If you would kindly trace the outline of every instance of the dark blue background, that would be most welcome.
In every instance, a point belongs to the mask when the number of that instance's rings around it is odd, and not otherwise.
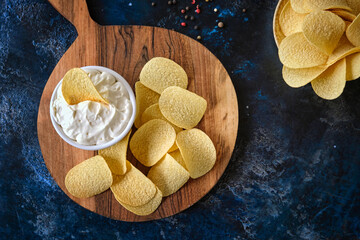
[[[177,30],[194,38],[198,35],[202,35],[202,43],[220,59],[230,74],[238,95],[240,118],[238,139],[233,156],[227,169],[219,182],[209,194],[191,208],[177,215],[161,220],[143,223],[129,223],[111,220],[88,211],[71,201],[60,189],[51,177],[45,166],[38,143],[36,124],[38,107],[42,91],[53,68],[77,36],[75,28],[53,9],[46,0],[2,0],[0,4],[0,221],[0,239],[228,239],[360,239],[360,81],[348,82],[343,95],[335,101],[325,101],[315,95],[309,85],[300,89],[292,89],[285,84],[281,76],[281,68],[272,34],[272,17],[277,1],[243,0],[230,1],[216,0],[209,3],[197,0],[202,6],[202,13],[185,28],[180,26],[181,18],[180,9],[190,4],[191,0],[179,0],[177,5],[169,7],[166,0],[156,0],[156,7],[151,7],[151,1],[99,0],[88,0],[91,15],[99,24],[132,24],[158,26]],[[222,29],[215,27],[218,19],[226,24]],[[193,24],[199,24],[200,30],[193,30]],[[220,10],[217,14],[212,11],[215,6]]]

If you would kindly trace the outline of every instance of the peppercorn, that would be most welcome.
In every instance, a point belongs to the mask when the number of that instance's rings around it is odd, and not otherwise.
[[[219,28],[223,28],[224,27],[224,23],[223,22],[219,22],[218,25]]]

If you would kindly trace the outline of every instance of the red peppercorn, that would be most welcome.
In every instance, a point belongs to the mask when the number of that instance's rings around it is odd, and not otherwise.
[[[184,14],[185,12],[185,10],[183,9],[181,9],[181,13]]]
[[[192,0],[192,4],[195,4],[196,2],[196,0]]]
[[[186,23],[185,22],[181,22],[181,26],[185,27],[186,25]]]
[[[200,9],[200,5],[197,5],[196,8],[195,12],[199,14],[201,12]]]

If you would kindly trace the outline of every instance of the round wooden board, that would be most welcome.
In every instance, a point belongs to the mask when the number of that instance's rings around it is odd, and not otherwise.
[[[208,50],[197,41],[176,32],[160,28],[140,26],[100,26],[93,22],[89,16],[85,0],[66,1],[56,0],[50,0],[51,4],[63,15],[77,27],[78,37],[61,59],[52,73],[44,89],[40,103],[38,115],[38,136],[44,160],[52,176],[60,187],[71,199],[85,208],[109,218],[125,221],[145,221],[162,218],[173,215],[191,206],[207,194],[220,178],[229,162],[236,141],[238,124],[238,107],[236,95],[231,79],[218,59]],[[214,143],[217,151],[217,160],[213,169],[201,178],[191,180],[176,193],[163,199],[162,204],[153,214],[146,216],[138,216],[126,210],[115,199],[110,190],[91,198],[85,199],[78,199],[69,194],[64,185],[64,180],[67,172],[75,165],[98,153],[94,151],[86,151],[75,148],[63,141],[56,133],[51,123],[49,109],[50,98],[56,85],[70,68],[92,65],[104,66],[114,70],[124,77],[133,88],[139,76],[141,69],[148,60],[155,56],[160,56],[169,58],[180,64],[185,70],[189,78],[189,85],[188,89],[204,97],[209,104],[204,117],[197,127],[208,134]],[[146,174],[148,169],[136,161],[128,150],[128,159],[137,167]]]

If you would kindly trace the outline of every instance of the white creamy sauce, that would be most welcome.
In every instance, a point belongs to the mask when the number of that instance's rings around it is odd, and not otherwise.
[[[64,98],[61,89],[61,85],[58,89],[56,97],[53,103],[54,120],[60,125],[67,136],[72,139],[83,145],[98,145],[109,141],[118,136],[126,127],[129,121],[133,111],[129,95],[122,83],[116,80],[114,76],[108,73],[95,70],[85,70],[102,97],[108,100],[109,106],[98,102],[90,101],[86,101],[73,105],[68,105]]]

